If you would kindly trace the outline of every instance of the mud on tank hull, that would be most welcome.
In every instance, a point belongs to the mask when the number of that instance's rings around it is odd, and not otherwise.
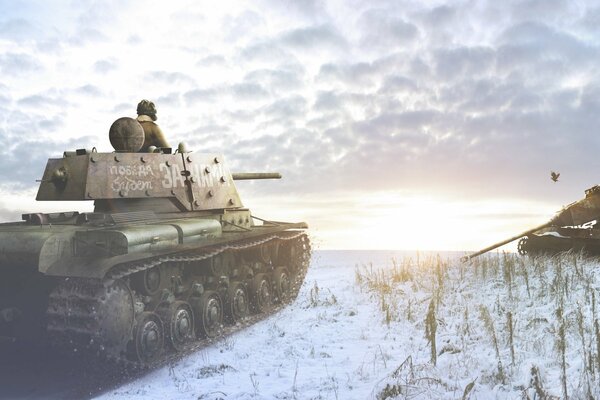
[[[4,245],[0,257],[0,266],[3,276],[0,287],[0,335],[23,341],[46,339],[69,352],[77,352],[134,365],[148,366],[174,353],[184,351],[200,339],[218,337],[226,326],[239,325],[268,314],[297,296],[310,261],[310,244],[304,231],[306,224],[274,223],[246,227],[226,225],[230,229],[221,229],[223,216],[194,218],[128,220],[124,223],[88,223],[99,215],[65,213],[46,217],[55,223],[32,221],[0,225],[0,240]]]

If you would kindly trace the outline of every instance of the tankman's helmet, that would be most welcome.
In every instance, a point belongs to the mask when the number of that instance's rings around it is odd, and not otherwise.
[[[157,111],[155,105],[152,101],[147,100],[143,99],[145,100],[140,101],[137,106],[137,114],[140,115],[146,115],[152,118],[153,121],[156,121],[157,117],[157,115],[156,117]]]

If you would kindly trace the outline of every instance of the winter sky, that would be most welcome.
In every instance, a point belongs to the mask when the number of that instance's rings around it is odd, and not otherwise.
[[[234,171],[281,171],[284,181],[240,182],[242,198],[258,217],[308,221],[319,248],[416,249],[464,250],[478,248],[547,221],[560,207],[583,196],[583,190],[600,181],[600,9],[597,2],[546,0],[512,1],[295,1],[22,1],[0,0],[0,214],[3,220],[19,219],[22,211],[88,208],[92,205],[36,203],[32,201],[47,158],[61,156],[63,150],[95,146],[101,151],[111,151],[107,131],[117,117],[134,116],[136,103],[144,97],[156,102],[159,124],[173,146],[184,140],[194,151],[223,153]],[[562,173],[558,184],[549,179],[551,169]]]

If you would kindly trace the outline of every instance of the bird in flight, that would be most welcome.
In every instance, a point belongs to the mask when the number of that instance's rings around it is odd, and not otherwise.
[[[557,182],[559,178],[560,174],[561,173],[557,173],[553,171],[551,171],[550,177],[553,182]]]

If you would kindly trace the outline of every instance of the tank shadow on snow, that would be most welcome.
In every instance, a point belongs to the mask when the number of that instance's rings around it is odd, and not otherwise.
[[[91,398],[127,382],[146,373],[145,371],[131,371],[107,362],[90,363],[89,359],[81,357],[68,357],[62,352],[49,346],[16,345],[7,343],[0,343],[0,399],[9,399],[13,400],[22,399],[82,399]]]

